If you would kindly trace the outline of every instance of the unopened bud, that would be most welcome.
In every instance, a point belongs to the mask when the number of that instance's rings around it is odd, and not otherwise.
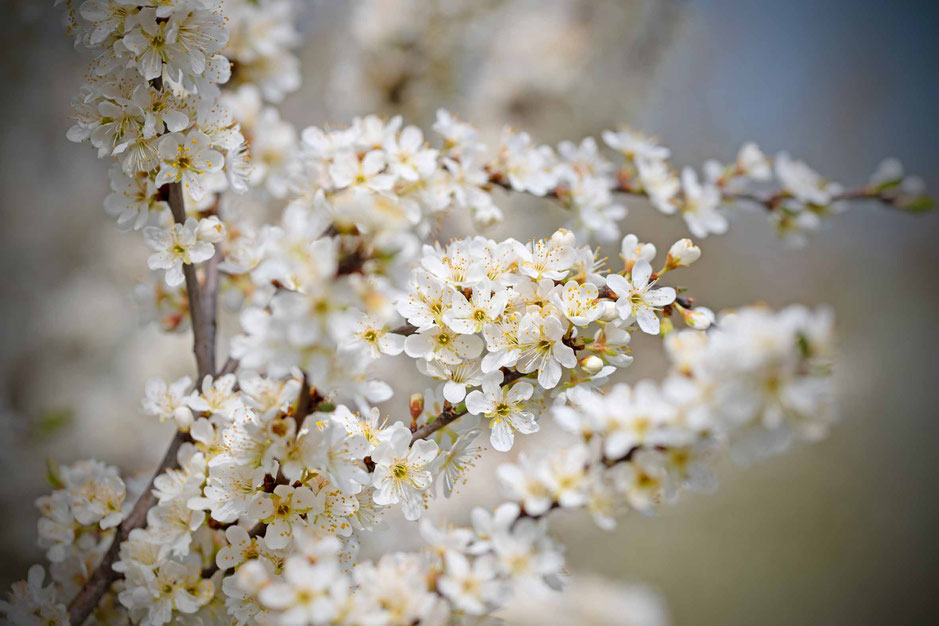
[[[409,405],[410,414],[413,420],[416,420],[424,412],[424,396],[420,393],[415,393],[410,396]]]
[[[238,582],[240,589],[249,594],[253,595],[269,584],[271,580],[271,576],[260,560],[249,560],[239,569]]]
[[[551,236],[550,241],[553,247],[570,247],[576,244],[576,240],[575,235],[569,230],[561,228],[559,229]]]
[[[178,429],[184,432],[188,432],[190,427],[194,420],[194,417],[191,410],[187,407],[183,406],[184,407],[177,407],[173,413],[174,421],[176,422]]]
[[[737,157],[737,166],[743,174],[757,180],[767,180],[771,178],[772,174],[772,168],[770,162],[760,149],[755,143],[750,142],[743,145],[740,150]]]
[[[673,244],[669,251],[666,264],[666,269],[672,269],[689,266],[701,256],[701,252],[700,248],[694,245],[690,239],[685,238],[678,241]]]
[[[602,310],[599,320],[608,322],[618,318],[618,314],[615,305],[615,301],[611,300],[605,300],[600,303]]]
[[[630,272],[637,261],[641,259],[645,260],[651,263],[656,254],[656,248],[654,244],[639,242],[638,237],[632,233],[623,238],[621,245],[621,257],[624,263],[626,273]]]
[[[696,330],[705,330],[713,324],[715,319],[714,313],[709,309],[705,307],[697,307],[693,309],[686,309],[682,307],[677,307],[686,325]]]
[[[604,361],[595,355],[590,355],[580,360],[580,365],[584,372],[589,375],[593,375],[599,372],[604,367]]]
[[[672,321],[671,317],[663,317],[660,323],[660,336],[664,337],[669,335],[674,329],[674,324]]]
[[[225,227],[218,217],[214,215],[200,220],[197,229],[197,236],[199,240],[211,243],[216,243],[223,238],[225,231]]]

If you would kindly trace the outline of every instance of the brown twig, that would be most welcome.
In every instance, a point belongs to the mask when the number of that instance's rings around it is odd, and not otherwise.
[[[397,334],[406,336],[414,334],[417,332],[417,328],[412,325],[408,323],[404,323],[404,324],[400,326],[389,331],[389,332],[393,334]]]
[[[217,287],[217,263],[207,262],[207,285],[204,291],[198,280],[195,264],[184,264],[183,268],[190,307],[190,312],[193,331],[193,346],[200,382],[203,377],[215,373],[216,300],[216,289],[209,293],[207,286]],[[186,220],[185,202],[183,189],[181,183],[169,183],[168,202],[175,221],[182,225]]]
[[[468,412],[464,404],[462,408],[458,410],[451,406],[447,407],[433,420],[415,430],[412,435],[412,444],[418,440],[426,438],[435,432],[447,426],[461,417]],[[503,381],[501,385],[505,386],[525,376],[526,375],[515,370],[510,370],[505,373]]]
[[[80,626],[96,608],[101,598],[120,576],[112,567],[119,556],[120,546],[129,536],[132,530],[143,527],[146,523],[147,512],[156,504],[156,498],[152,492],[153,480],[167,470],[178,468],[177,453],[183,443],[192,440],[187,432],[177,431],[147,487],[130,512],[118,527],[110,547],[88,580],[68,606],[69,617],[71,626]],[[206,280],[204,286],[199,283],[194,265],[183,265],[193,332],[193,346],[199,380],[215,373],[216,303],[218,255],[206,263]],[[182,224],[186,220],[185,202],[181,183],[169,183],[167,191],[167,197],[175,222]]]
[[[232,357],[229,357],[226,361],[223,366],[217,375],[222,376],[234,373],[238,368],[240,364],[239,360]]]
[[[719,186],[722,200],[726,202],[747,202],[759,205],[771,212],[778,210],[782,205],[784,200],[792,196],[782,191],[766,195],[742,192],[730,192]],[[897,208],[895,202],[888,196],[880,192],[866,188],[861,188],[843,192],[832,197],[830,202],[868,200],[878,202],[888,208]],[[616,184],[611,190],[619,194],[640,198],[649,199],[648,193],[630,185],[627,179],[622,176],[617,176]],[[570,190],[562,186],[546,191],[543,197],[554,199],[566,205],[570,198]],[[498,173],[490,173],[489,184],[510,191],[516,191],[507,179]]]

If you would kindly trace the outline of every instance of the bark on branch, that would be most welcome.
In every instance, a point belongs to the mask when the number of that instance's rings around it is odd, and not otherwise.
[[[128,538],[132,530],[143,527],[146,523],[147,513],[157,503],[152,491],[154,478],[168,470],[178,468],[177,453],[183,443],[191,440],[188,433],[177,431],[150,482],[131,511],[118,527],[111,545],[92,575],[68,606],[69,618],[72,626],[82,625],[99,604],[101,598],[121,575],[112,568],[119,555],[120,545]],[[206,263],[206,275],[205,286],[199,283],[195,266],[191,264],[183,265],[193,332],[194,353],[197,365],[198,377],[197,386],[206,375],[214,375],[216,367],[215,360],[217,271],[218,255]],[[181,183],[169,183],[168,188],[168,200],[175,222],[182,224],[186,220],[185,202]]]

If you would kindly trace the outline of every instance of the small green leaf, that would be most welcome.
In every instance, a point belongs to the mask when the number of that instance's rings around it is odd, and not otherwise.
[[[797,339],[797,343],[800,353],[803,358],[807,358],[811,355],[811,351],[809,341],[805,335],[800,334]]]
[[[903,178],[901,177],[895,179],[886,181],[881,183],[874,188],[874,192],[877,194],[881,194],[885,191],[890,190],[898,186],[903,182]]]
[[[42,437],[48,437],[53,435],[71,423],[74,417],[74,413],[72,409],[65,407],[60,408],[50,409],[43,412],[39,415],[34,427],[37,434]]]
[[[901,201],[900,208],[913,213],[925,212],[935,209],[935,200],[929,196],[923,195],[905,200]]]
[[[55,489],[61,489],[65,486],[63,481],[61,478],[59,466],[51,457],[46,457],[46,481]]]

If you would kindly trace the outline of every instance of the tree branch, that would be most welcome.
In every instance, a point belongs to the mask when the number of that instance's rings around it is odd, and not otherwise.
[[[783,191],[767,195],[742,192],[731,192],[722,186],[718,186],[722,201],[726,203],[747,202],[759,205],[770,212],[778,211],[784,199],[791,197]],[[897,205],[890,197],[879,191],[867,188],[861,188],[843,192],[833,196],[830,203],[845,201],[875,201],[886,207],[896,209]],[[613,192],[620,194],[649,200],[649,195],[645,190],[634,188],[624,176],[617,176],[616,185],[612,188]],[[549,198],[559,201],[567,208],[570,197],[570,189],[560,186],[549,190],[542,196],[535,196]],[[509,181],[499,173],[490,173],[489,184],[511,192],[534,194],[514,189]]]
[[[222,376],[234,373],[237,369],[240,364],[239,360],[232,357],[229,357],[226,361],[221,369],[217,375]]]
[[[146,523],[147,512],[156,504],[156,498],[152,492],[153,480],[167,470],[178,468],[177,453],[183,443],[192,440],[187,432],[177,431],[147,487],[127,516],[118,527],[111,545],[91,576],[68,606],[71,626],[80,626],[96,608],[101,598],[120,576],[112,567],[119,556],[120,545],[128,538],[132,530],[143,527]],[[193,333],[193,351],[196,359],[199,383],[207,375],[213,375],[215,371],[216,306],[218,254],[206,263],[206,282],[204,287],[198,282],[195,265],[190,264],[184,265],[184,269]],[[175,221],[181,225],[186,219],[185,202],[181,183],[169,183],[168,188],[168,200]]]
[[[461,417],[468,412],[464,403],[461,408],[450,407],[446,408],[433,420],[422,426],[414,431],[412,437],[412,444],[420,439],[424,439],[439,430],[447,426]],[[505,375],[501,386],[507,385],[526,375],[515,370],[509,370]]]
[[[190,312],[193,331],[193,349],[197,364],[198,376],[197,387],[204,376],[214,374],[216,369],[215,360],[217,269],[217,258],[213,257],[207,264],[206,287],[204,291],[197,278],[196,268],[194,264],[184,264],[183,268],[190,307]],[[186,220],[185,202],[182,185],[178,183],[169,183],[168,188],[168,202],[176,223],[183,224]]]

